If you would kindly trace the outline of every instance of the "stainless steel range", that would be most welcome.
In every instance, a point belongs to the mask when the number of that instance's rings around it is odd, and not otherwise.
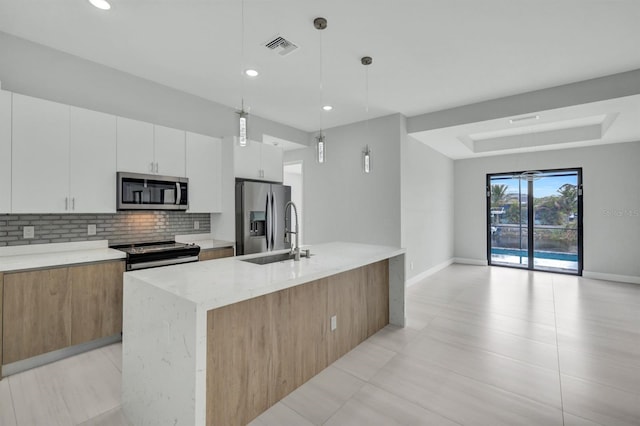
[[[200,247],[192,243],[177,243],[173,241],[164,241],[160,242],[155,242],[132,244],[111,246],[111,248],[117,249],[123,251],[127,254],[126,261],[126,270],[131,271],[141,269],[171,265],[198,261],[198,255],[200,251]]]

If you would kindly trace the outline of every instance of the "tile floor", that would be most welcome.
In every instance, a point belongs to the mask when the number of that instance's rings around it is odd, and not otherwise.
[[[640,425],[640,286],[586,279],[570,276],[503,268],[452,265],[407,290],[408,327],[402,329],[389,326],[370,338],[252,422],[251,426],[359,425]],[[0,380],[0,425],[127,425],[119,406],[120,388],[121,346],[117,344]]]

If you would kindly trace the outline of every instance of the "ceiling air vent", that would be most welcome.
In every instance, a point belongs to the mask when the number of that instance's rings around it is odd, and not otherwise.
[[[299,46],[292,42],[280,36],[275,36],[269,41],[264,44],[264,46],[273,51],[277,51],[280,56],[285,56],[293,52],[299,48]]]

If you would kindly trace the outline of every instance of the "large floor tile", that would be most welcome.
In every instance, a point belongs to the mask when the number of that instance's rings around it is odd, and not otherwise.
[[[403,348],[413,339],[418,335],[418,331],[408,327],[402,328],[392,325],[388,325],[366,340],[370,343],[375,344],[395,352],[399,351]]]
[[[510,425],[521,424],[562,425],[562,411],[555,408],[458,374],[450,370],[403,355],[397,355],[371,380],[372,384],[400,397],[438,414],[461,424],[476,425]]]
[[[560,371],[564,374],[615,388],[640,395],[640,357],[630,358],[626,364],[621,364],[611,360],[610,357],[596,356],[586,351],[567,350],[560,348]],[[637,344],[640,345],[640,339]]]
[[[386,364],[397,353],[381,346],[365,341],[333,363],[333,366],[353,375],[365,381],[367,381],[376,374],[378,370]]]
[[[82,423],[77,426],[134,426],[129,423],[120,406],[111,410],[101,414]]]
[[[107,357],[110,361],[111,360],[119,371],[122,371],[122,343],[118,342],[100,349]]]
[[[0,380],[0,425],[5,426],[13,426],[17,425],[13,406],[13,402],[9,385],[9,381],[6,379],[2,379],[4,380]]]
[[[461,321],[438,317],[433,320],[421,333],[442,341],[466,345],[511,358],[517,360],[549,369],[557,369],[558,365],[556,345],[548,344],[511,334]]]
[[[51,379],[51,372],[57,367],[47,366],[34,369],[8,377],[8,380],[13,398],[14,408],[18,425],[36,425],[65,426],[74,425],[73,420],[63,397],[60,383]]]
[[[401,352],[425,363],[431,363],[459,374],[559,409],[561,409],[560,383],[557,369],[547,369],[531,364],[526,363],[464,345],[443,342],[425,335],[410,344]]]
[[[454,426],[459,424],[429,411],[418,405],[371,385],[367,384],[362,388],[325,423],[326,426],[359,426],[363,425],[376,426],[409,425],[413,426],[422,425],[431,425]]]
[[[313,423],[312,423],[282,403],[280,402],[271,407],[265,412],[257,418],[252,421],[248,426],[284,426],[288,425],[303,426],[313,426]]]
[[[333,366],[330,366],[283,399],[282,403],[316,425],[321,425],[328,419],[356,392],[363,386],[365,382]]]
[[[640,422],[640,395],[633,393],[625,392],[615,388],[576,378],[570,376],[562,375],[562,383],[564,410],[568,413],[605,425],[628,426],[637,426]]]

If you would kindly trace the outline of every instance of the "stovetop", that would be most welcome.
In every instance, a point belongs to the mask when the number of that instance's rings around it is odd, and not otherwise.
[[[111,248],[117,249],[125,252],[129,254],[134,254],[139,255],[174,251],[187,250],[196,248],[200,248],[198,246],[192,243],[180,243],[173,241],[161,241],[157,242],[151,242],[128,244],[111,246]]]

